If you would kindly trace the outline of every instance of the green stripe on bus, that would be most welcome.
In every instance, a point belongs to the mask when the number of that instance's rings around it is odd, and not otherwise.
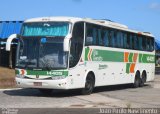
[[[93,49],[92,53],[91,54],[92,61],[102,61],[117,62],[124,62],[124,52],[112,51],[107,50],[103,50]],[[155,55],[147,54],[142,54],[140,53],[138,57],[139,63],[154,63],[155,61]],[[85,51],[85,61],[89,61],[88,59],[88,55],[90,48],[86,48]],[[128,59],[130,63],[134,61],[133,60],[134,53],[130,53]]]
[[[155,56],[154,55],[146,54],[139,54],[139,63],[155,63]]]
[[[133,62],[133,53],[130,53],[129,56],[129,62]]]
[[[130,71],[130,67],[131,63],[127,63],[126,66],[126,73],[128,73],[129,75]]]
[[[142,56],[144,55],[140,54],[139,55],[139,61],[141,64],[142,60]]]
[[[32,70],[26,70],[24,71],[28,74],[25,75],[35,75],[48,76],[63,76],[67,77],[68,75],[68,71],[64,71],[66,70],[62,71],[51,71],[53,70],[49,71],[42,71],[36,70],[38,71]],[[20,74],[19,70],[16,70],[16,74]]]
[[[16,69],[15,72],[15,74],[20,74],[19,70]]]
[[[155,63],[155,56],[153,55],[148,54],[145,54],[141,55],[140,59],[141,58],[139,62],[142,63]]]
[[[85,51],[85,59],[87,62],[88,58],[89,48],[86,48]]]
[[[119,52],[104,50],[100,50],[94,49],[92,52],[91,57],[93,62],[94,61],[106,61],[119,62],[123,62],[124,60],[124,53],[123,52]],[[85,55],[85,60],[88,61],[88,56],[89,50],[87,47],[85,51],[86,52]]]

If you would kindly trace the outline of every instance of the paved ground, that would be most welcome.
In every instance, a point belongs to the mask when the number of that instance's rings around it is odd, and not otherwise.
[[[156,78],[154,82],[148,83],[143,87],[134,89],[129,85],[111,86],[96,88],[93,94],[85,96],[79,95],[77,91],[55,91],[49,96],[45,96],[41,94],[38,90],[34,89],[18,89],[4,90],[0,90],[0,107],[3,108],[93,108],[116,108],[122,108],[120,107],[127,108],[160,108],[160,75],[156,75]]]

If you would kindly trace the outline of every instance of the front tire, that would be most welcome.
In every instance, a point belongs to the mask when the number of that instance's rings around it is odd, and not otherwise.
[[[82,95],[90,95],[93,91],[95,83],[95,81],[94,77],[91,73],[89,74],[88,75],[86,79],[85,86],[86,87],[82,89],[81,92]]]
[[[140,78],[140,74],[138,73],[136,73],[135,78],[133,85],[134,88],[136,88],[140,87],[141,79]]]
[[[145,82],[146,82],[146,73],[144,71],[142,74],[140,85],[140,87],[143,87]]]

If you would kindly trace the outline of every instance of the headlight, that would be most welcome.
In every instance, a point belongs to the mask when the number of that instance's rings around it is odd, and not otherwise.
[[[24,78],[24,75],[17,74],[16,77],[19,78]]]
[[[62,76],[53,76],[52,79],[55,80],[64,79],[66,77]]]

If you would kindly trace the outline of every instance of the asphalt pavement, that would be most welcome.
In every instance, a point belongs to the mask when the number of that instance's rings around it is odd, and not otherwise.
[[[47,114],[53,112],[53,109],[56,113],[54,114],[58,114],[62,111],[67,114],[71,114],[76,112],[73,112],[78,110],[79,114],[84,112],[91,113],[99,113],[100,108],[160,108],[160,75],[156,75],[155,81],[147,83],[144,87],[138,88],[133,88],[129,85],[121,85],[113,86],[99,87],[94,90],[93,94],[84,96],[85,95],[80,95],[78,90],[63,91],[57,90],[53,91],[51,95],[46,96],[42,94],[36,89],[23,89],[19,88],[11,89],[1,89],[0,92],[0,108],[4,109],[0,112],[0,113],[7,109],[16,109],[20,112],[18,114],[23,111],[23,114],[28,113],[28,111],[32,111],[32,113],[39,114],[38,112],[42,112]]]

